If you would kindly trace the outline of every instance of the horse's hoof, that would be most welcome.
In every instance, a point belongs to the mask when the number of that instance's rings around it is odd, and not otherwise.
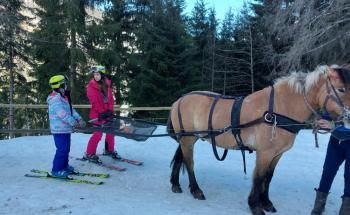
[[[271,202],[266,204],[265,204],[262,206],[263,208],[266,212],[270,212],[274,213],[278,211],[276,209]]]
[[[267,207],[265,205],[263,208],[266,212],[270,212],[274,213],[277,212],[276,208],[272,205]]]
[[[251,211],[253,215],[266,215],[262,208],[258,207],[254,207],[256,208],[251,208]]]
[[[200,190],[194,190],[196,191],[191,191],[192,194],[195,199],[201,200],[205,200],[206,199],[202,191]]]
[[[180,185],[173,185],[172,188],[172,192],[177,193],[182,193],[182,189],[181,189]]]

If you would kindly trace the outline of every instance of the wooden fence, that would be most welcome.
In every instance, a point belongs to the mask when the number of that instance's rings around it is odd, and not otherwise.
[[[118,105],[115,105],[114,108],[115,111],[156,111],[169,110],[172,108],[170,107],[122,107]],[[6,104],[0,104],[0,108],[8,108],[12,107],[16,109],[47,109],[48,107],[47,105],[39,104],[12,104],[14,105]],[[75,108],[88,109],[90,108],[90,105],[82,104],[78,104],[74,105],[73,103],[73,107]]]
[[[122,107],[118,105],[115,105],[114,108],[115,111],[122,111],[120,112],[127,111],[168,111],[172,108],[170,107]],[[15,109],[46,109],[49,107],[45,104],[11,104],[13,105],[7,104],[0,104],[0,110],[3,109],[8,109],[12,107]],[[9,133],[25,134],[42,133],[40,134],[46,133],[50,133],[50,129],[11,129],[13,130],[7,129],[1,129],[0,127],[0,133],[6,133],[11,134]],[[88,109],[92,106],[85,104],[73,104],[72,106],[77,109]]]

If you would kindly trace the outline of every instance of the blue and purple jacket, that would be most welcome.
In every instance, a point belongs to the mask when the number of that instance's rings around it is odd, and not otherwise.
[[[81,117],[72,107],[72,114],[71,111],[70,106],[68,100],[68,98],[55,91],[52,91],[48,97],[47,100],[48,106],[49,118],[51,133],[56,134],[61,133],[72,133],[73,131],[73,127],[77,125],[78,125],[78,121],[82,118]]]

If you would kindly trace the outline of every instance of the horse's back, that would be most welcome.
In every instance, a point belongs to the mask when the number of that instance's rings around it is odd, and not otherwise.
[[[185,95],[177,100],[172,106],[171,113],[171,117],[175,131],[180,129],[180,119],[182,123],[185,130],[193,131],[194,130],[208,130],[208,124],[209,118],[212,114],[212,124],[214,128],[224,127],[230,124],[230,114],[232,105],[234,100],[232,99],[222,99],[220,94],[208,91],[194,91]],[[214,100],[218,99],[214,108],[213,106]]]

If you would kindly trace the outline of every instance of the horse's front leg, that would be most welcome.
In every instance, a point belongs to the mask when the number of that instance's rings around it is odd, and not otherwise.
[[[255,168],[255,170],[253,182],[253,186],[251,190],[250,194],[248,198],[248,203],[253,215],[265,215],[265,213],[261,205],[261,196],[263,188],[263,183],[265,179],[265,176],[260,176],[257,174],[256,173],[256,169],[258,168]]]
[[[264,209],[265,210],[272,212],[276,211],[272,203],[269,199],[268,195],[269,185],[271,181],[273,174],[273,169],[271,169],[271,166],[275,167],[273,160],[273,154],[257,152],[256,165],[254,172],[252,189],[248,199],[248,203],[253,215],[265,215]]]
[[[268,212],[277,212],[277,211],[272,202],[270,201],[269,196],[269,189],[270,183],[272,179],[275,168],[281,156],[280,154],[279,156],[275,157],[271,163],[271,164],[267,172],[265,179],[263,183],[262,189],[263,189],[260,197],[261,201],[261,205],[264,210]]]

